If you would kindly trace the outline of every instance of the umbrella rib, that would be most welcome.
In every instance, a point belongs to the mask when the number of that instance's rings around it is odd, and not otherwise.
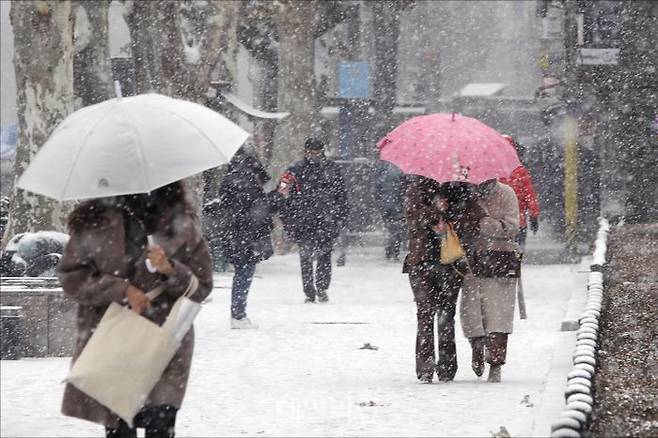
[[[111,112],[111,109],[95,123],[91,126],[85,135],[82,139],[76,151],[75,155],[73,159],[64,185],[61,194],[60,199],[63,199],[67,190],[73,175],[73,170],[80,156],[85,142],[90,135],[93,131],[102,121],[106,120]]]
[[[149,103],[144,103],[144,106],[149,106],[156,109],[165,111],[181,119],[188,124],[197,130],[208,142],[212,147],[212,149],[216,151],[221,154],[214,142],[207,136],[205,132],[185,117],[170,110],[166,108],[163,108],[148,104]],[[217,113],[219,115],[223,117],[221,114]],[[208,108],[210,111],[214,111]]]
[[[143,153],[141,147],[136,147],[138,154],[142,166],[145,185],[149,192],[151,189],[150,180],[147,169],[146,164]],[[132,122],[130,117],[128,117],[127,110],[118,103],[118,106],[123,114],[127,122],[137,137],[139,142],[139,146],[143,145],[142,139],[138,129]]]

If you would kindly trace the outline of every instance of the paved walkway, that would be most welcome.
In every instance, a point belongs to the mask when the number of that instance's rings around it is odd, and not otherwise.
[[[348,256],[347,266],[335,269],[329,304],[304,304],[296,254],[276,257],[260,265],[249,301],[249,314],[261,325],[259,330],[239,331],[229,329],[230,274],[217,274],[216,289],[198,317],[196,353],[186,401],[178,417],[177,436],[487,436],[503,427],[513,436],[547,436],[551,421],[562,410],[562,390],[576,333],[560,333],[560,322],[585,291],[587,268],[577,265],[530,265],[523,270],[529,320],[515,320],[515,333],[511,336],[508,364],[504,366],[502,384],[488,384],[470,371],[470,348],[458,329],[458,356],[460,367],[454,383],[426,385],[417,383],[414,372],[415,308],[406,276],[400,273],[400,265],[382,261],[380,248],[370,248]],[[1,362],[1,436],[102,436],[100,426],[61,416],[58,411],[68,359],[28,359]],[[360,349],[366,343],[376,346],[378,350]]]

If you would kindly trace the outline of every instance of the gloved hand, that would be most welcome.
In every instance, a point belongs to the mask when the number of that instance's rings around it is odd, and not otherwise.
[[[288,196],[293,185],[296,185],[297,182],[295,176],[290,172],[285,172],[280,178],[279,184],[276,190],[285,197],[289,197]]]
[[[538,230],[538,218],[536,217],[531,217],[530,220],[530,229],[532,230],[533,234],[536,234]]]

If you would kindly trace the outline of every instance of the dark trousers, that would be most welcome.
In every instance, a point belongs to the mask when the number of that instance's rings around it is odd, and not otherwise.
[[[231,301],[231,317],[234,319],[242,319],[246,317],[247,296],[252,282],[256,267],[256,263],[252,262],[247,263],[240,263],[234,264],[235,269],[235,273],[233,277]]]
[[[148,407],[141,410],[136,416],[134,420],[135,428],[130,428],[126,422],[120,420],[117,428],[110,428],[106,427],[106,438],[137,438],[136,428],[145,428],[145,438],[175,438],[175,424],[177,408],[169,405],[162,405],[160,406]]]
[[[345,266],[346,262],[346,254],[348,245],[347,230],[343,229],[339,234],[336,240],[337,257],[336,262],[337,266]]]
[[[398,260],[399,258],[401,248],[406,238],[406,225],[404,219],[398,220],[390,219],[392,220],[386,220],[386,225],[389,235],[388,241],[385,250],[385,257],[388,259],[393,259]]]
[[[456,353],[454,319],[458,295],[463,279],[448,265],[429,266],[425,265],[418,265],[411,268],[409,278],[417,307],[416,369],[417,377],[432,376],[435,370],[440,380],[453,380],[457,370],[457,358]],[[438,343],[438,360],[435,360],[434,329],[436,319]]]
[[[520,227],[516,237],[516,241],[520,247],[522,252],[525,248],[526,239],[527,235],[527,227]]]
[[[331,280],[331,265],[332,245],[317,246],[317,245],[301,243],[299,247],[300,262],[303,288],[305,295],[309,298],[314,299],[318,291],[325,291],[329,288]]]

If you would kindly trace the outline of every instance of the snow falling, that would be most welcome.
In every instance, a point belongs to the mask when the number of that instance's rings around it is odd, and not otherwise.
[[[0,1],[1,90],[0,133],[0,331],[2,336],[0,436],[128,436],[144,427],[163,436],[639,436],[658,435],[656,392],[656,340],[658,205],[657,1],[502,0],[290,0],[16,1]]]

